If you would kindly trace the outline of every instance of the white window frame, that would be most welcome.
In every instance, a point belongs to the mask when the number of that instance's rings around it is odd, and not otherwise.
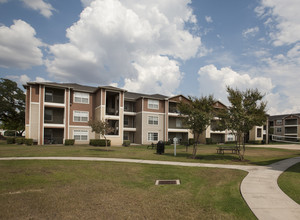
[[[159,109],[159,100],[156,100],[148,99],[148,109]]]
[[[87,111],[80,111],[74,110],[73,113],[73,121],[76,122],[88,122],[89,118],[89,112]],[[75,121],[75,117],[76,117],[78,118],[79,116],[79,120],[76,119]],[[83,118],[87,118],[87,120],[83,120]]]
[[[76,141],[88,141],[89,139],[89,131],[87,130],[73,130],[73,139]],[[86,135],[86,139],[85,137]],[[76,137],[77,136],[79,137]]]
[[[227,137],[227,141],[234,141],[234,135],[232,134],[228,134]]]
[[[147,135],[147,140],[150,141],[158,141],[159,139],[159,133],[157,132],[148,132]],[[157,134],[157,140],[154,139],[154,134]]]
[[[151,125],[158,125],[159,123],[159,117],[157,116],[148,116],[148,124]],[[153,120],[156,119],[158,120]]]
[[[282,125],[282,123],[283,123],[281,119],[280,120],[276,120],[276,125]]]
[[[47,121],[53,122],[53,109],[45,109],[45,112],[44,120]],[[45,117],[46,116],[46,112],[50,112],[52,113],[48,115],[51,115],[51,119],[47,120]]]
[[[74,92],[74,103],[89,104],[89,95],[90,97],[89,93],[78,92]],[[87,102],[83,101],[83,100],[87,99]]]
[[[282,128],[281,127],[277,127],[276,129],[276,133],[281,133],[282,132]]]

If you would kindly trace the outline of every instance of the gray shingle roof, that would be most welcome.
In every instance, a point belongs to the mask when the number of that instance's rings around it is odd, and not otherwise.
[[[159,94],[151,94],[153,95],[147,94],[138,93],[130,92],[126,92],[125,95],[125,99],[135,100],[139,98],[145,97],[146,98],[158,99],[162,100],[163,99],[168,98],[168,96],[166,96]]]
[[[300,117],[300,113],[297,113],[293,114],[289,114],[277,115],[269,116],[269,121],[279,120],[285,118],[285,117],[293,115],[296,116]]]

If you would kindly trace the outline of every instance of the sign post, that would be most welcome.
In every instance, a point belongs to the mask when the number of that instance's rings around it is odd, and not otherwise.
[[[176,156],[176,150],[177,138],[175,137],[173,138],[174,148],[174,156]]]

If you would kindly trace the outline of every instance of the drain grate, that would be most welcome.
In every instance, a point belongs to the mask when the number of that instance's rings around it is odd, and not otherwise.
[[[178,179],[176,180],[156,180],[155,185],[180,185],[180,180]]]

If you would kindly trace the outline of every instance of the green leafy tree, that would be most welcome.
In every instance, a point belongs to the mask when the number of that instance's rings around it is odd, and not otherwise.
[[[25,95],[23,91],[19,88],[18,89],[17,83],[8,79],[2,78],[0,80],[0,113],[1,127],[8,130],[14,130],[16,131],[18,135],[22,135],[25,129]]]
[[[245,148],[245,137],[248,132],[255,126],[260,126],[264,124],[267,120],[266,107],[266,102],[262,101],[264,96],[256,89],[248,89],[245,91],[241,91],[227,87],[228,97],[229,103],[230,101],[230,106],[219,113],[220,121],[221,125],[224,129],[226,128],[234,133],[236,137],[236,144],[238,148],[239,158],[240,160],[244,160]]]
[[[194,136],[193,153],[193,159],[197,158],[196,157],[197,151],[197,143],[198,145],[200,135],[205,131],[210,124],[214,116],[214,110],[213,105],[215,102],[215,100],[212,95],[211,95],[207,97],[205,96],[200,98],[194,97],[190,97],[189,95],[189,102],[180,102],[178,107],[179,107],[180,114],[183,115],[184,124],[188,127],[187,128],[191,130]]]
[[[108,151],[107,144],[106,134],[113,132],[114,130],[109,124],[107,121],[103,120],[91,120],[88,123],[90,127],[91,126],[93,132],[94,132],[103,136],[105,140],[106,147],[106,151],[107,149]]]

